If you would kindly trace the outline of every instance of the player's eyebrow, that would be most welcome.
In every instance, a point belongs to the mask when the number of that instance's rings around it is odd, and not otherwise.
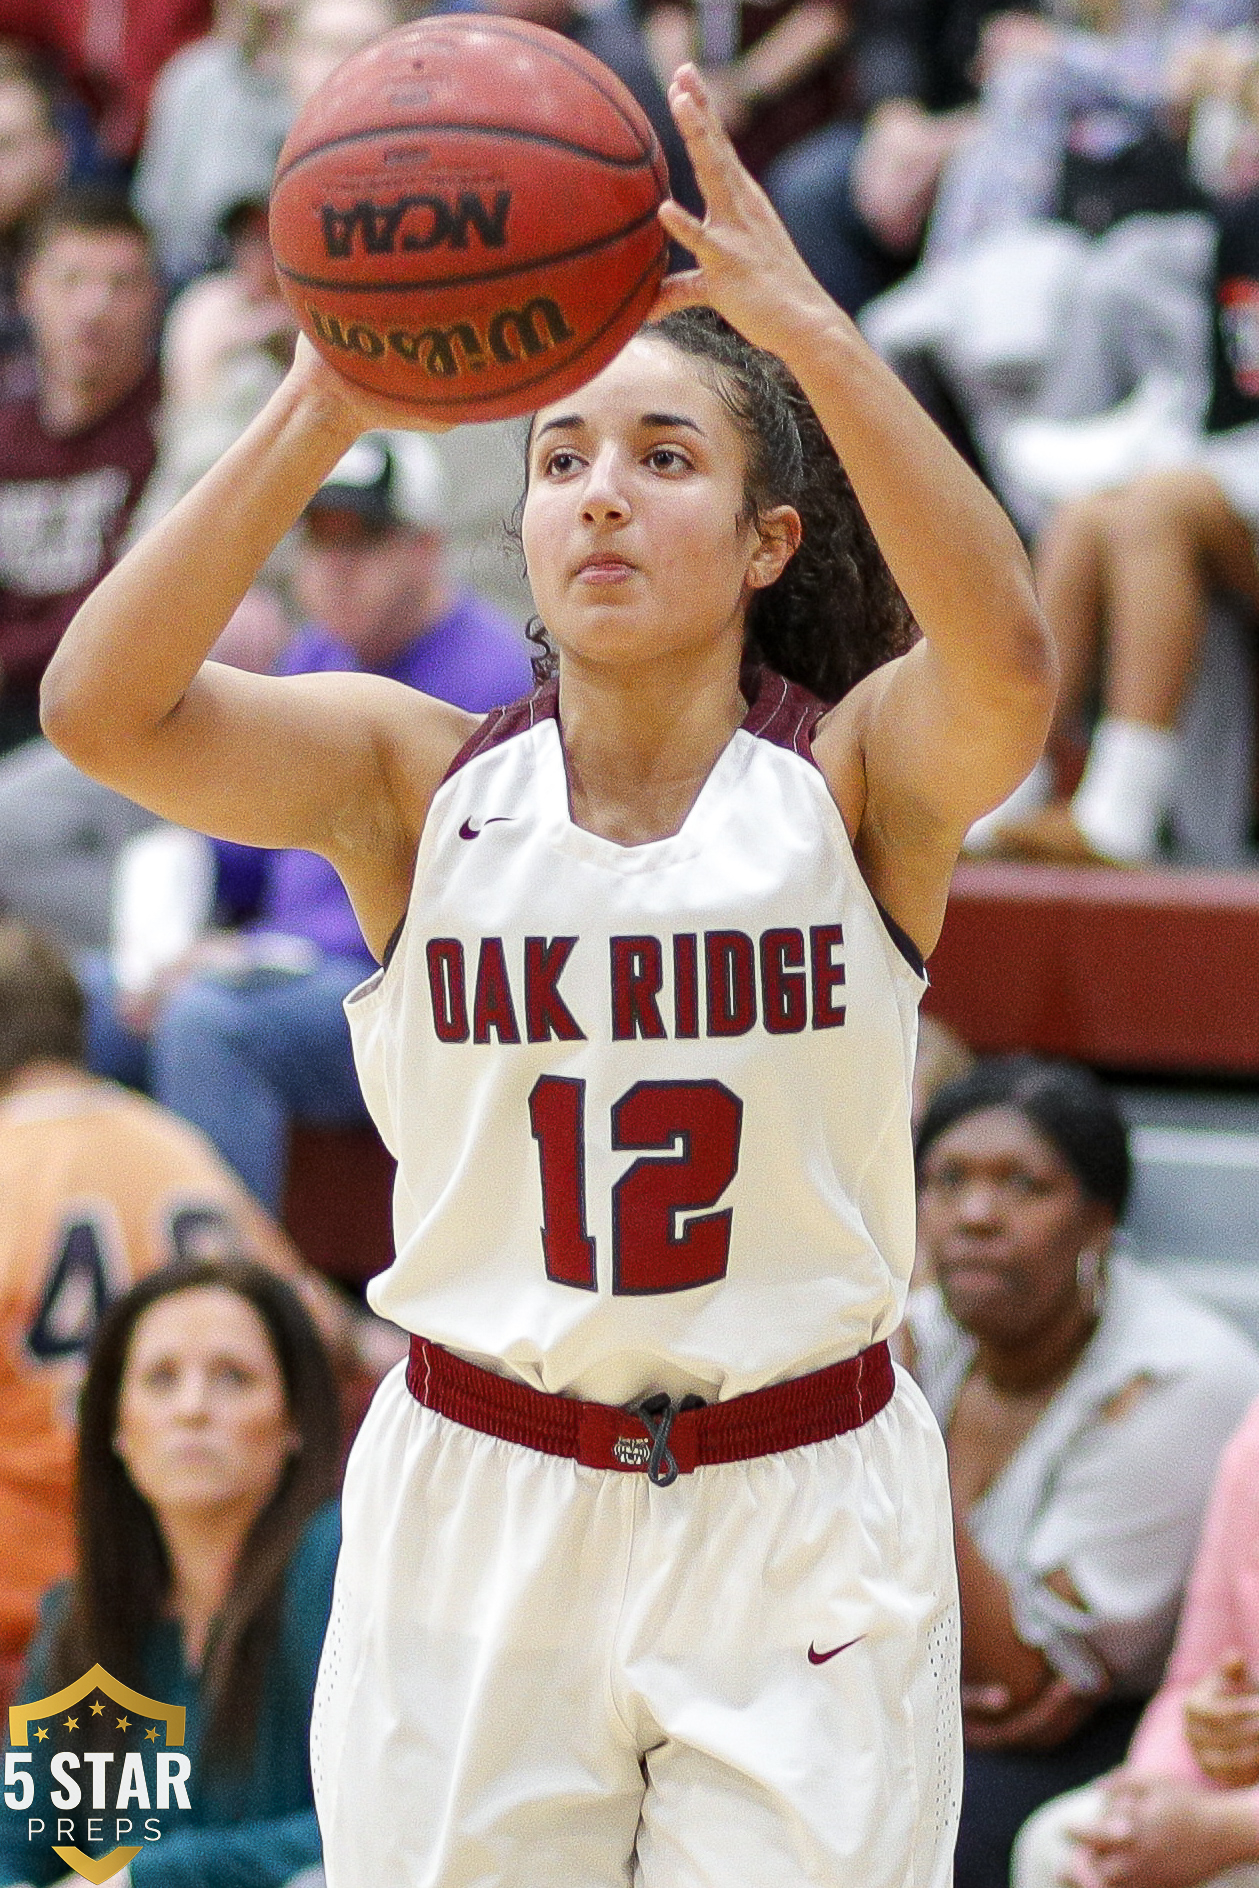
[[[648,412],[641,415],[639,425],[651,429],[663,429],[686,428],[703,437],[703,428],[695,421],[684,415],[665,412]],[[535,439],[539,439],[546,434],[556,430],[577,430],[586,423],[580,414],[571,414],[558,417],[543,424],[536,432]]]
[[[703,437],[703,429],[697,422],[682,414],[649,412],[642,415],[640,424],[647,428],[662,429],[686,428]]]

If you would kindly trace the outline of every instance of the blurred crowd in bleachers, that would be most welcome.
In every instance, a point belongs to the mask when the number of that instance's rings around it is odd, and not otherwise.
[[[38,736],[38,679],[75,607],[101,575],[240,433],[280,381],[296,339],[265,238],[268,182],[292,116],[342,58],[422,8],[379,0],[0,0],[0,918],[0,1047],[0,1387],[0,1690],[13,1682],[46,1583],[72,1570],[73,1393],[107,1304],[171,1261],[190,1268],[181,1291],[130,1298],[101,1397],[126,1398],[129,1343],[163,1344],[172,1374],[201,1369],[210,1298],[237,1348],[295,1421],[300,1388],[282,1347],[313,1341],[239,1256],[296,1281],[336,1365],[347,1424],[396,1348],[368,1315],[307,1273],[279,1227],[293,1126],[366,1131],[340,1004],[372,965],[332,868],[304,853],[257,853],[174,830],[78,774]],[[501,7],[568,33],[619,72],[658,128],[679,200],[698,200],[664,97],[675,64],[699,59],[730,131],[817,274],[999,494],[1028,543],[1063,663],[1064,689],[1049,754],[1009,802],[970,835],[973,852],[1084,864],[1249,863],[1254,814],[1259,498],[1259,0],[830,0],[521,0]],[[914,1362],[949,1436],[962,1558],[969,1753],[959,1888],[1003,1888],[1022,1815],[1069,1787],[1091,1792],[1024,1842],[1019,1884],[1067,1878],[1084,1888],[1191,1888],[1234,1868],[1238,1888],[1259,1884],[1259,1600],[1226,1565],[1218,1497],[1196,1581],[1193,1624],[1136,1747],[1134,1781],[1098,1792],[1162,1675],[1220,1450],[1259,1386],[1254,1345],[1111,1253],[1130,1172],[1124,1125],[1092,1078],[1031,1065],[967,1073],[961,1046],[927,1032],[938,1105],[924,1096],[922,1287],[912,1325]],[[503,424],[439,435],[371,434],[342,462],[233,618],[215,655],[255,671],[372,670],[480,712],[527,689],[529,598],[509,524],[521,487],[521,429]],[[322,1471],[287,1509],[287,1548],[257,1619],[236,1619],[232,1658],[302,1578],[293,1683],[307,1689],[331,1560]],[[318,1851],[300,1778],[244,1817],[255,1888],[301,1878]],[[74,1654],[64,1599],[44,1617],[32,1668],[41,1684]],[[265,1507],[290,1485],[284,1450],[262,1452],[255,1495]],[[206,1681],[185,1668],[191,1704],[218,1725],[223,1660]],[[265,1692],[250,1738],[294,1745]],[[233,1605],[237,1540],[216,1603]],[[1253,1416],[1225,1472],[1253,1454]],[[162,1528],[160,1477],[146,1503]]]
[[[994,486],[1030,545],[1063,662],[1064,688],[1050,753],[1011,801],[972,833],[973,850],[1073,862],[1245,861],[1253,833],[1253,661],[1249,619],[1259,602],[1259,433],[1259,25],[1252,0],[1055,0],[1017,8],[973,0],[516,0],[504,6],[571,35],[614,67],[638,97],[663,139],[677,197],[694,206],[696,189],[663,99],[669,73],[684,56],[700,60],[739,149],[769,191],[810,265]],[[123,543],[163,512],[249,421],[285,369],[294,329],[270,267],[264,214],[274,159],[295,111],[344,56],[422,8],[412,0],[100,0],[0,0],[0,746],[35,734],[38,675],[72,608]],[[509,428],[437,443],[449,474],[442,526],[454,570],[523,625],[530,605],[500,523],[515,501],[516,448]],[[234,624],[225,655],[269,667],[303,615],[289,545]]]

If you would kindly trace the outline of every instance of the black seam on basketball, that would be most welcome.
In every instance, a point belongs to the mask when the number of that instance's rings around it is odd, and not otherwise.
[[[646,158],[660,145],[654,129],[647,119],[648,143],[642,146],[642,127],[626,109],[623,100],[605,86],[599,73],[590,71],[584,64],[568,55],[564,47],[541,43],[529,34],[514,30],[510,19],[499,18],[488,22],[479,15],[475,20],[461,21],[457,15],[442,16],[442,30],[466,33],[475,30],[486,31],[488,26],[499,37],[527,47],[579,76],[611,107],[642,148],[640,155]],[[596,55],[587,52],[586,56],[598,67],[602,66]]]
[[[272,195],[300,167],[335,150],[374,139],[435,137],[439,135],[473,136],[527,143],[563,151],[583,159],[595,162],[610,170],[630,173],[652,167],[652,153],[644,152],[632,158],[612,157],[583,145],[544,132],[489,123],[435,122],[430,125],[374,126],[326,140],[290,160],[283,171],[277,173],[272,185]]]
[[[554,359],[530,379],[514,381],[508,386],[484,393],[462,392],[446,400],[430,398],[428,387],[418,387],[409,394],[392,393],[389,397],[402,400],[431,413],[448,408],[464,408],[515,397],[554,376],[557,366],[565,369],[582,359],[626,310],[658,267],[658,260],[644,271],[624,298],[580,347],[557,363]],[[366,391],[376,392],[383,391],[364,380],[351,383]]]
[[[494,270],[437,279],[373,282],[313,277],[297,273],[276,258],[276,270],[288,281],[306,288],[323,289],[356,296],[378,293],[409,293],[417,291],[441,291],[490,283],[510,277],[527,275],[591,254],[637,233],[656,218],[656,205],[640,217],[582,245],[557,253],[521,260]],[[663,252],[665,239],[661,234],[661,247]]]
[[[568,57],[558,48],[553,49],[548,46],[539,49],[559,64],[580,74],[616,113],[633,136],[642,144],[641,127],[626,109],[621,98],[604,84],[599,74],[590,72],[578,62]],[[647,119],[649,141],[642,149],[642,155],[646,158],[659,143],[654,128]],[[535,43],[505,25],[498,26],[504,37],[531,45]],[[590,58],[601,64],[596,55],[588,54]]]
[[[494,23],[495,31],[505,38],[530,46],[567,69],[580,75],[614,110],[634,136],[641,144],[641,128],[626,110],[621,99],[607,89],[598,75],[591,72],[579,61],[567,56],[564,48],[541,45],[530,36],[513,30],[509,20],[498,19]],[[654,129],[649,126],[651,143],[657,142]],[[587,57],[601,64],[596,55],[587,53]],[[643,155],[647,155],[651,145],[644,148]]]

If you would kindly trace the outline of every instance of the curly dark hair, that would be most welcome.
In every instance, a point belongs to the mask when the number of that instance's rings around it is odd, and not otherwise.
[[[697,306],[667,315],[639,332],[659,336],[697,363],[703,380],[725,403],[745,443],[748,458],[744,486],[746,517],[756,521],[777,504],[792,504],[802,519],[802,542],[778,580],[752,597],[745,625],[745,661],[764,664],[833,704],[863,677],[913,645],[919,633],[832,444],[798,383],[778,357],[749,343],[712,308]],[[534,674],[540,681],[555,672],[556,658],[543,624],[535,617],[527,632],[536,646]]]

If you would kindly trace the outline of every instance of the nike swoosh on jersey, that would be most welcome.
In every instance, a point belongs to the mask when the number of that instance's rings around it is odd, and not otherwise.
[[[859,1636],[826,1652],[818,1652],[814,1644],[810,1645],[807,1655],[810,1663],[814,1665],[822,1665],[843,1651],[858,1643],[864,1635]]]
[[[466,840],[471,840],[478,836],[489,824],[509,821],[515,816],[490,816],[477,827],[473,826],[470,819],[465,819],[459,830],[459,838]]]

